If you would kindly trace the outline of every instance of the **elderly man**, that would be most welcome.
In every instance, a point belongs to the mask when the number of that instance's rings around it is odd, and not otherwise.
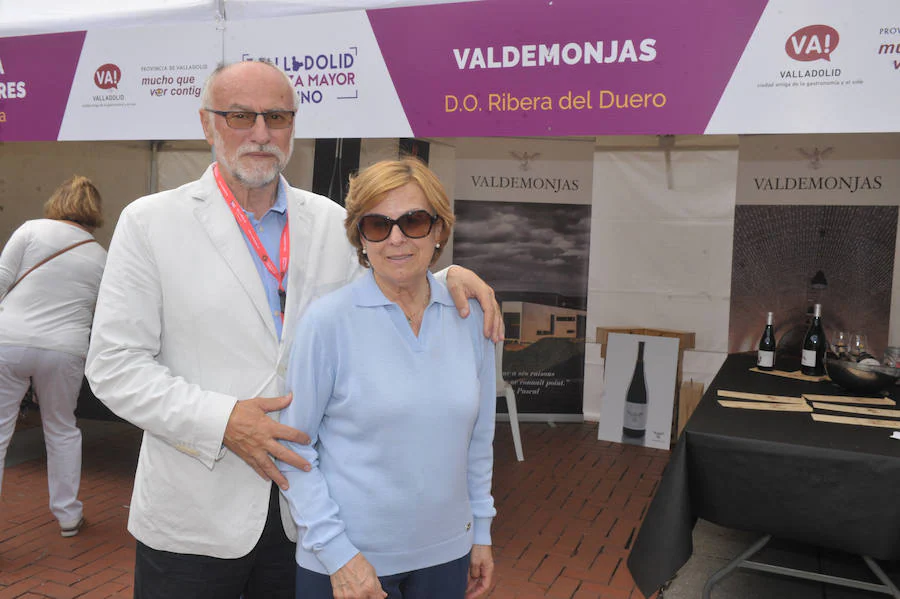
[[[138,199],[122,211],[110,248],[106,270],[100,289],[86,371],[94,393],[116,413],[144,430],[128,525],[137,542],[134,596],[147,599],[170,598],[250,599],[294,596],[296,530],[279,490],[288,484],[273,462],[274,457],[302,469],[310,466],[278,441],[308,442],[307,434],[276,422],[278,412],[293,400],[284,394],[284,376],[295,323],[311,300],[356,278],[361,269],[343,230],[344,210],[330,200],[289,186],[280,174],[291,156],[297,96],[284,73],[268,63],[246,62],[220,67],[209,77],[202,97],[201,124],[217,160],[200,179],[179,188]],[[454,267],[449,277],[461,315],[466,315],[466,295],[477,296],[487,315],[484,334],[499,339],[502,327],[492,292],[475,274]]]

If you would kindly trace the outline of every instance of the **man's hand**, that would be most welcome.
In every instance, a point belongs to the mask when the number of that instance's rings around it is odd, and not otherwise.
[[[281,460],[299,469],[306,471],[310,469],[309,463],[299,455],[279,443],[279,439],[308,445],[310,437],[305,433],[276,421],[269,417],[267,413],[283,409],[290,404],[293,396],[289,395],[271,398],[258,397],[237,402],[226,425],[223,444],[247,463],[265,480],[273,480],[283,491],[288,489],[288,482],[275,465],[273,458]]]
[[[483,595],[488,591],[492,583],[494,564],[491,547],[487,545],[473,545],[470,558],[469,573],[469,578],[464,599],[474,599]]]
[[[387,597],[387,593],[383,589],[374,569],[361,553],[357,553],[352,559],[330,576],[334,599],[383,599]]]
[[[504,329],[502,312],[495,298],[493,289],[472,271],[459,266],[452,265],[447,272],[447,285],[461,318],[467,317],[469,312],[468,299],[473,298],[477,300],[484,313],[484,336],[497,343],[504,339]]]

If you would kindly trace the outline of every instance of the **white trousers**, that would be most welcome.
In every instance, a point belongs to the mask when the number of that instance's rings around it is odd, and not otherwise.
[[[82,433],[76,425],[75,410],[84,372],[85,358],[57,351],[17,346],[0,346],[0,494],[2,494],[2,483],[6,453],[14,431],[20,405],[31,379],[33,383],[40,411],[47,455],[50,510],[62,527],[72,526],[82,518],[82,503],[77,497],[80,484],[82,453]]]

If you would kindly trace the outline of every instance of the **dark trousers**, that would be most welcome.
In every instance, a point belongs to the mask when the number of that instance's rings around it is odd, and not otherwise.
[[[269,503],[267,521],[258,543],[248,555],[234,559],[224,559],[198,555],[174,553],[156,550],[137,541],[134,594],[136,599],[294,599],[296,566],[295,557],[295,545],[285,535],[281,521],[278,489],[273,483]]]
[[[456,560],[439,565],[403,573],[379,577],[383,589],[388,595],[387,599],[463,599],[468,581],[469,554]],[[333,599],[333,592],[329,576],[298,567],[296,581],[296,599]]]

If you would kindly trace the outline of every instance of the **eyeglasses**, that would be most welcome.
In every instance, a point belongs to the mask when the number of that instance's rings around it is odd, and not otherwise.
[[[270,129],[284,129],[288,128],[292,125],[296,111],[288,110],[276,110],[264,112],[242,111],[221,111],[206,108],[204,110],[224,117],[227,125],[231,128],[236,129],[251,129],[255,124],[258,116],[262,116],[266,127]]]
[[[371,214],[363,216],[359,221],[357,227],[361,235],[370,242],[380,242],[386,240],[392,232],[394,225],[398,226],[403,234],[408,238],[417,239],[425,237],[431,232],[433,225],[437,220],[439,216],[430,214],[427,210],[420,209],[407,212],[395,220],[381,214]]]

